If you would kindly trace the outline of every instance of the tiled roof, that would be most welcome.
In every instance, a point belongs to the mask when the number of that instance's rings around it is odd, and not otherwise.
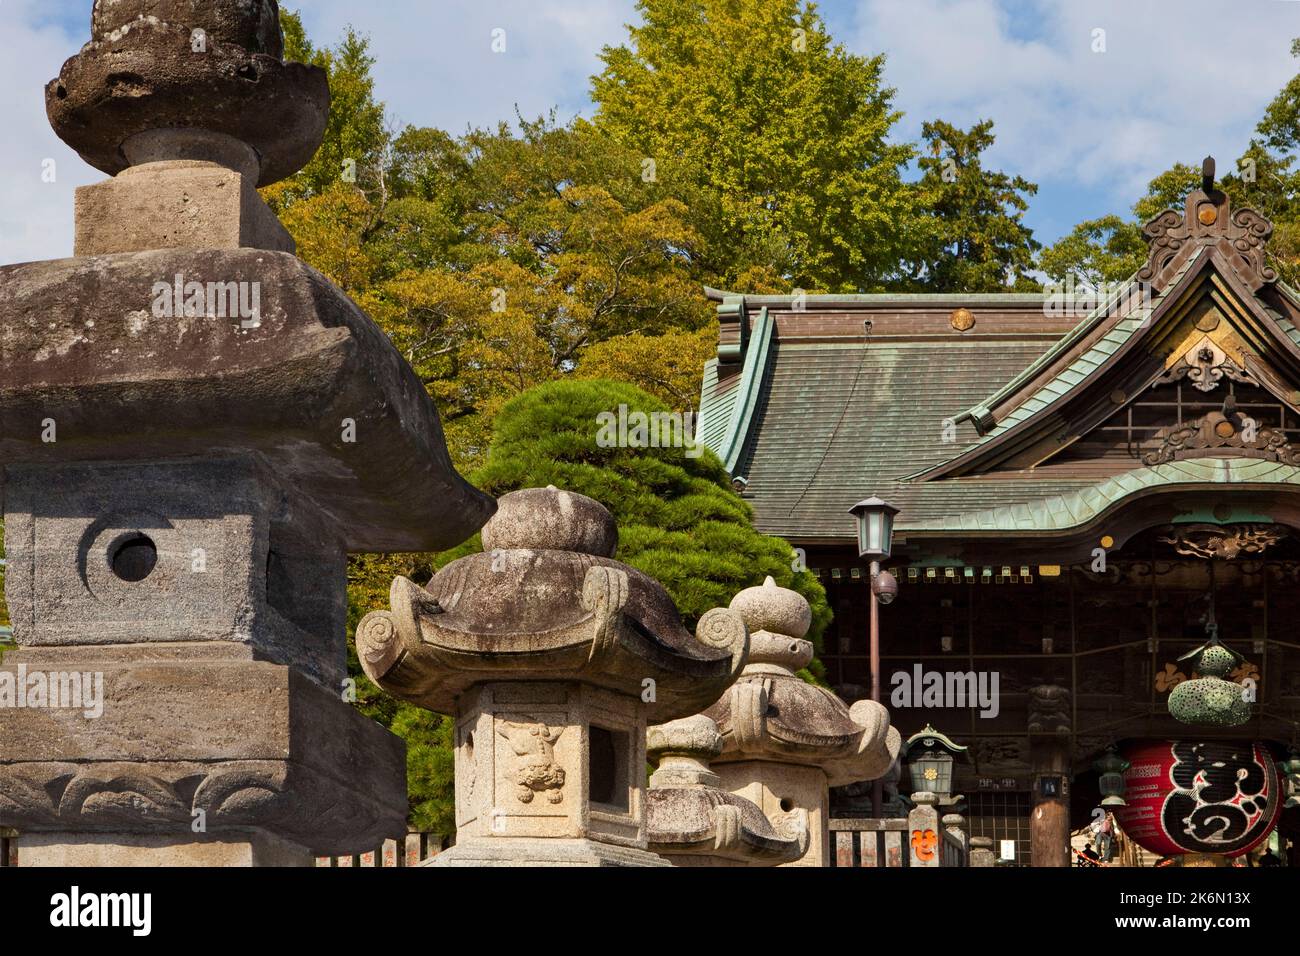
[[[793,341],[783,341],[780,331],[791,315],[776,320],[777,333],[756,362],[718,387],[715,362],[706,369],[701,412],[701,434],[709,447],[734,459],[733,475],[744,476],[759,530],[797,540],[851,540],[856,526],[847,509],[866,496],[879,495],[899,507],[898,532],[1063,530],[1077,526],[1126,495],[1160,483],[1253,481],[1299,484],[1293,469],[1252,460],[1219,459],[1137,469],[1099,482],[1096,475],[1035,471],[1004,471],[927,481],[909,480],[1001,436],[1017,424],[1054,406],[1130,340],[1199,260],[1195,253],[1152,301],[1117,319],[1105,334],[1084,349],[1083,343],[1107,316],[1108,304],[1050,341],[1028,321],[1044,296],[943,297],[931,296],[809,297],[806,305],[842,315],[905,315],[928,332],[873,334],[809,336],[805,322]],[[965,411],[1001,402],[1073,348],[1078,357],[980,437]],[[1011,312],[1002,327],[982,325],[977,335],[935,334],[935,319],[963,301],[968,307],[1001,305]],[[1285,337],[1300,346],[1300,329],[1258,297],[1256,301]],[[746,298],[750,307],[792,308],[788,297]],[[1300,297],[1279,283],[1280,293],[1295,303]]]
[[[856,501],[876,493],[902,508],[899,530],[918,520],[966,510],[974,494],[984,507],[1024,499],[1024,480],[961,479],[925,484],[899,481],[903,476],[944,460],[975,436],[970,424],[956,426],[956,442],[944,442],[944,421],[1021,370],[1041,353],[1047,343],[951,339],[937,342],[853,342],[801,345],[773,344],[771,368],[756,411],[750,443],[736,473],[748,479],[746,495],[754,506],[760,531],[794,537],[852,537],[855,520],[846,512]],[[1088,482],[1034,482],[1039,492],[1073,490]]]

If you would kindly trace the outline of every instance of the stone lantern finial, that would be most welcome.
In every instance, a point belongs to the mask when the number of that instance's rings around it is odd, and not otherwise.
[[[293,241],[255,190],[291,176],[310,161],[323,140],[331,101],[326,73],[317,66],[283,62],[284,45],[277,0],[96,0],[92,13],[92,38],[46,87],[47,114],[55,133],[89,164],[117,179],[77,190],[76,254],[94,255],[168,248],[254,248],[293,252]]]
[[[92,13],[92,40],[68,61],[46,89],[47,112],[55,132],[91,165],[113,176],[146,160],[208,158],[192,152],[201,140],[214,152],[222,139],[226,153],[239,152],[230,139],[251,149],[257,185],[264,186],[290,176],[309,161],[322,141],[331,101],[325,72],[318,67],[281,61],[284,49],[277,0],[95,0]]]
[[[813,835],[810,851],[793,865],[823,866],[829,854],[829,788],[883,777],[898,755],[902,742],[883,705],[869,700],[857,702],[850,708],[831,691],[805,681],[795,672],[812,661],[813,645],[804,638],[811,623],[811,609],[800,593],[779,586],[769,577],[762,586],[742,590],[730,604],[750,629],[750,660],[737,683],[704,713],[716,722],[723,736],[723,754],[712,763],[726,790],[756,802],[770,819],[780,821],[796,810],[806,811]]]

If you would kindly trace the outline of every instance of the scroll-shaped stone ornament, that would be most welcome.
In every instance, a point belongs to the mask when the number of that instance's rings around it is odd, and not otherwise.
[[[715,723],[703,714],[648,728],[648,757],[657,765],[648,790],[648,836],[650,848],[679,866],[772,866],[799,860],[807,851],[810,842],[807,811],[794,810],[774,825],[752,801],[719,788],[720,777],[709,769],[709,760],[722,752],[722,739]]]
[[[482,533],[484,552],[459,559],[443,569],[422,589],[404,577],[393,581],[389,610],[368,614],[357,630],[357,648],[366,674],[387,692],[439,713],[455,713],[457,697],[473,684],[488,680],[574,679],[643,699],[649,720],[667,720],[701,710],[737,678],[747,661],[749,641],[743,618],[735,610],[713,609],[699,620],[694,637],[683,627],[678,609],[660,584],[640,571],[613,559],[618,534],[611,514],[598,502],[579,494],[549,488],[524,490],[506,495]]]

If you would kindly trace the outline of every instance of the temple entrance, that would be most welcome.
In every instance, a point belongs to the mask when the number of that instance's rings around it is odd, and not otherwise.
[[[1300,535],[1281,525],[1262,522],[1221,525],[1194,523],[1151,527],[1112,549],[1101,539],[1091,560],[1064,567],[1019,564],[984,568],[900,567],[900,597],[882,616],[882,682],[887,696],[902,678],[964,672],[997,684],[996,703],[898,698],[886,701],[904,738],[929,723],[970,748],[970,762],[955,769],[954,792],[964,795],[971,836],[988,836],[1016,864],[1029,865],[1034,836],[1030,822],[1046,777],[1066,778],[1069,829],[1086,827],[1101,800],[1094,763],[1108,748],[1134,742],[1187,739],[1260,742],[1280,761],[1297,735],[1293,716],[1300,704]],[[1229,676],[1236,683],[1253,682],[1256,701],[1249,723],[1234,727],[1188,726],[1169,716],[1170,691],[1195,673],[1185,657],[1214,635],[1242,657]],[[829,681],[848,698],[863,695],[870,682],[866,586],[850,569],[826,568],[820,573],[837,616],[823,656]],[[1278,827],[1294,833],[1300,811],[1288,810]]]

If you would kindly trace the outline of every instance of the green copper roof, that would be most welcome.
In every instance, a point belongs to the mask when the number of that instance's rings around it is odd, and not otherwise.
[[[731,414],[726,431],[719,446],[718,452],[730,474],[737,476],[741,458],[750,430],[761,387],[768,367],[768,359],[773,337],[774,322],[768,310],[764,306],[754,324],[744,362],[741,378],[732,401]]]
[[[935,729],[932,724],[928,724],[921,731],[908,738],[903,747],[903,756],[906,757],[914,744],[926,738],[932,738],[938,742],[947,749],[958,755],[963,755],[968,751],[969,747],[957,744],[944,734]]]
[[[1129,471],[1065,495],[1052,495],[1014,504],[911,523],[906,527],[909,533],[957,532],[979,534],[1014,532],[1063,532],[1086,526],[1126,499],[1156,490],[1175,486],[1254,485],[1300,485],[1300,467],[1251,458],[1201,458],[1174,462]]]

